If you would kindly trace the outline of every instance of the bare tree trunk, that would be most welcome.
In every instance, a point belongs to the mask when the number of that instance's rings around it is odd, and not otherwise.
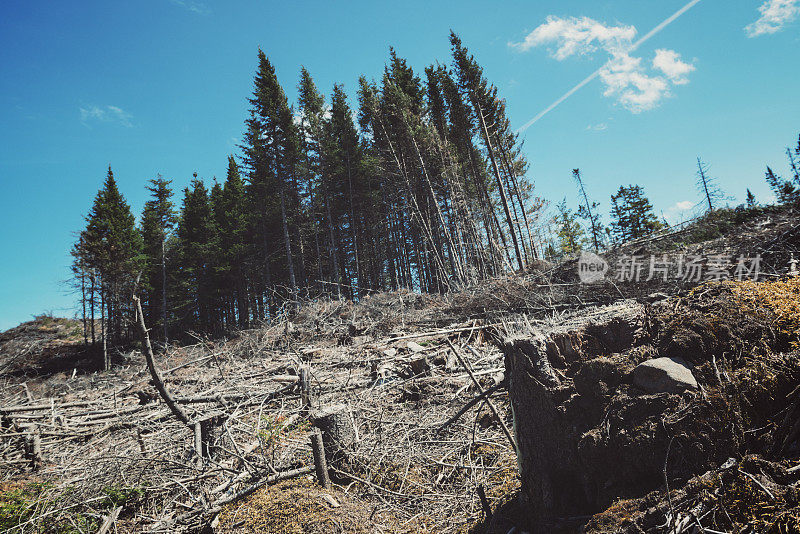
[[[337,296],[340,301],[342,299],[341,286],[341,281],[337,253],[335,245],[334,233],[331,210],[330,209],[330,205],[327,201],[325,204],[329,233],[329,252],[332,261],[334,273],[334,277],[337,289]]]
[[[103,351],[103,369],[107,371],[110,369],[110,362],[108,357],[107,344],[106,312],[105,305],[105,300],[107,300],[105,295],[105,291],[101,287],[101,332]]]
[[[165,348],[169,342],[168,333],[167,310],[166,273],[165,237],[162,237],[161,248],[162,259],[161,257],[162,276],[162,312],[163,332]]]
[[[501,178],[499,169],[495,159],[494,152],[488,130],[486,126],[483,114],[479,105],[476,105],[476,110],[480,120],[488,152],[496,178],[501,200],[507,221],[507,223],[514,247],[518,264],[520,270],[524,269],[522,258],[508,203],[504,185]]]
[[[188,426],[191,426],[190,419],[186,414],[174,400],[166,389],[159,372],[155,365],[153,352],[147,328],[145,324],[140,301],[139,296],[134,296],[133,300],[138,318],[137,322],[140,334],[142,338],[145,359],[154,384],[160,395],[175,416],[182,422]]]
[[[92,347],[94,347],[96,343],[95,318],[95,287],[95,275],[93,271],[90,275],[90,323],[92,343]]]
[[[515,173],[511,164],[506,147],[501,143],[499,143],[501,154],[508,172],[520,210],[522,214],[527,233],[528,234],[529,246],[531,250],[533,259],[538,259],[538,253],[533,238],[527,213],[522,198],[521,191],[518,184]]]
[[[85,270],[81,269],[81,293],[82,315],[83,334],[84,340],[84,345],[88,345],[88,327],[87,323],[86,302],[86,277]]]
[[[284,189],[282,185],[279,194],[281,210],[282,227],[283,231],[285,248],[287,259],[287,264],[290,284],[293,294],[297,294],[297,288],[290,240],[286,213]]]

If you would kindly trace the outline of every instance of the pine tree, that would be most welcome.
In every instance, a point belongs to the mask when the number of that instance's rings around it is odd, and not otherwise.
[[[93,273],[99,285],[101,314],[103,318],[101,326],[104,346],[109,339],[114,344],[130,338],[123,330],[123,326],[127,326],[126,319],[133,319],[130,298],[135,286],[135,280],[142,267],[142,245],[141,236],[136,227],[135,220],[130,208],[117,186],[110,166],[102,189],[97,193],[92,208],[87,217],[87,225],[81,236],[81,254],[84,255],[83,265]],[[103,368],[109,369],[110,363],[108,352],[104,350]]]
[[[235,159],[232,155],[228,157],[228,166],[226,178],[219,201],[212,206],[219,236],[220,270],[219,274],[221,286],[225,294],[223,299],[229,312],[228,330],[235,325],[244,328],[249,326],[250,312],[247,264],[248,254],[248,225],[247,202],[244,185]]]
[[[621,186],[616,194],[611,196],[612,209],[611,214],[612,221],[611,226],[611,233],[614,237],[616,242],[620,243],[642,237],[663,228],[663,223],[658,220],[650,202],[644,194],[643,187],[636,185],[631,185],[627,187]]]
[[[566,207],[566,199],[563,199],[557,206],[557,213],[554,222],[557,227],[558,247],[559,255],[569,255],[581,251],[587,243],[584,230],[577,221],[577,216],[570,210]]]
[[[169,186],[171,182],[160,177],[152,180],[147,188],[153,197],[145,203],[142,215],[141,227],[145,265],[140,287],[145,296],[147,324],[153,326],[160,323],[164,344],[169,342],[168,332],[167,271],[167,243],[174,225],[177,220],[173,205],[170,199],[173,193]]]
[[[775,174],[771,168],[767,166],[765,175],[765,179],[775,195],[780,204],[793,204],[800,201],[800,188],[796,187],[792,182],[786,180]]]
[[[708,174],[709,169],[709,165],[705,163],[698,157],[697,162],[698,171],[697,172],[697,188],[708,208],[708,211],[713,211],[718,203],[726,197],[719,187],[716,179],[712,177]]]
[[[251,218],[257,241],[261,243],[261,258],[264,268],[263,290],[269,303],[270,314],[276,313],[273,291],[273,252],[277,249],[284,248],[284,260],[282,265],[292,296],[296,295],[297,283],[290,231],[290,214],[296,213],[299,197],[296,190],[299,144],[298,133],[293,123],[293,114],[276,76],[274,68],[260,48],[258,54],[258,66],[254,81],[253,95],[250,99],[250,117],[246,122],[247,129],[242,146],[249,179],[249,194],[251,201]],[[274,229],[277,225],[281,228],[281,236],[275,235]]]
[[[753,194],[749,188],[747,188],[746,193],[746,206],[749,210],[757,206],[757,203],[755,195]]]
[[[453,56],[461,87],[469,97],[473,109],[486,151],[489,157],[496,180],[496,185],[504,212],[509,233],[511,237],[519,269],[524,269],[523,261],[516,230],[513,223],[505,184],[501,176],[495,153],[495,148],[486,122],[503,124],[504,117],[504,108],[498,105],[497,90],[483,76],[482,69],[462,44],[460,38],[451,31],[450,39],[453,52]]]
[[[183,297],[179,304],[179,317],[182,331],[214,332],[216,324],[214,313],[214,282],[213,259],[215,255],[214,247],[216,242],[215,227],[208,190],[195,174],[190,186],[184,189],[184,197],[177,232],[179,252],[179,269],[180,279],[179,292]]]

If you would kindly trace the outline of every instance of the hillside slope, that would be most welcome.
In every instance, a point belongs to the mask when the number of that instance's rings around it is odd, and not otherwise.
[[[764,283],[663,279],[580,284],[575,259],[440,297],[401,292],[374,294],[360,302],[309,302],[288,320],[221,340],[207,340],[155,354],[166,387],[192,424],[181,424],[158,395],[139,351],[120,353],[111,372],[94,372],[83,348],[80,323],[43,318],[0,334],[0,530],[22,532],[88,532],[113,524],[117,532],[465,532],[508,532],[512,528],[556,532],[688,532],[697,526],[720,531],[788,532],[797,527],[798,440],[800,436],[797,353],[800,289],[797,278],[785,276],[800,244],[796,213],[769,209],[744,214],[721,214],[676,233],[628,245],[604,255],[613,267],[621,258],[654,254],[762,256]],[[325,426],[322,411],[340,413],[352,428],[341,455],[331,457],[332,488],[316,486],[310,440],[314,425]],[[663,357],[679,357],[688,364],[698,387],[679,392],[646,390],[633,376],[637,365]],[[538,386],[524,378],[542,371],[524,367],[535,360],[545,364],[549,379]],[[520,360],[519,342],[535,348]],[[549,409],[525,410],[533,400]],[[515,431],[512,445],[502,425]]]

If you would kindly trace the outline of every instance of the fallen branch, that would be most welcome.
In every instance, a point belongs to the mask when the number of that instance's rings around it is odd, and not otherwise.
[[[481,395],[485,395],[485,392],[470,368],[462,357],[460,353],[448,338],[446,338],[446,342],[460,363],[467,371],[474,385]],[[486,402],[493,414],[499,422],[504,433],[508,439],[514,451],[517,452],[517,447],[514,439],[510,431],[496,408],[489,398],[487,396]]]
[[[470,409],[482,401],[490,396],[499,389],[505,385],[505,381],[495,385],[484,391],[471,400],[461,408],[458,412],[439,427],[439,431],[442,431],[455,422]]]
[[[137,322],[142,337],[144,353],[147,365],[156,388],[162,398],[175,416],[182,422],[188,426],[192,426],[189,418],[170,395],[163,382],[155,365],[153,353],[147,328],[145,324],[140,300],[138,296],[133,297],[136,308],[138,321]]]

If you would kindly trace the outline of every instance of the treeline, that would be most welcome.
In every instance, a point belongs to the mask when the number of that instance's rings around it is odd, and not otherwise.
[[[645,194],[642,185],[620,186],[617,192],[610,197],[609,224],[603,225],[599,203],[590,201],[579,169],[573,169],[572,174],[578,190],[579,205],[576,211],[570,209],[565,200],[556,205],[555,215],[546,221],[544,230],[545,240],[544,257],[549,260],[576,253],[584,249],[597,251],[643,237],[670,226],[666,219],[659,219],[656,215],[652,204]],[[747,210],[751,214],[757,212],[760,206],[751,190],[747,188],[745,194],[745,202],[733,208],[727,208],[726,202],[732,198],[725,194],[714,177],[709,174],[709,165],[697,158],[696,187],[700,201],[694,206],[696,214],[700,217],[723,210]],[[767,166],[765,176],[766,181],[780,205],[800,207],[800,135],[795,147],[786,147],[785,152],[788,160],[790,176],[787,180],[783,178]]]
[[[117,186],[111,168],[73,249],[73,269],[80,292],[87,339],[121,343],[131,338],[131,295],[139,294],[154,337],[164,340],[193,331],[216,336],[275,316],[301,299],[325,295],[356,300],[371,291],[404,288],[426,292],[443,292],[507,272],[524,269],[543,254],[537,221],[544,203],[536,197],[517,135],[512,131],[503,100],[457,35],[451,33],[451,65],[432,64],[420,76],[392,49],[380,81],[359,77],[356,105],[350,103],[342,85],[335,85],[327,102],[304,67],[300,70],[297,104],[290,105],[267,56],[260,50],[240,154],[229,156],[226,180],[207,185],[195,175],[178,206],[173,205],[170,181],[160,177],[149,182],[151,195],[138,224]],[[94,332],[98,318],[103,332]]]

